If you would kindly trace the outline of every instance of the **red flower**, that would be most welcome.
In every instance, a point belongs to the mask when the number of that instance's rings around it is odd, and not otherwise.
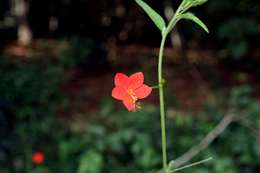
[[[43,152],[39,151],[37,151],[33,153],[32,158],[32,162],[35,164],[42,164],[44,161],[45,156]]]
[[[130,111],[135,111],[136,108],[140,108],[140,106],[136,103],[138,99],[142,99],[145,98],[151,93],[152,89],[152,88],[144,84],[143,85],[144,80],[144,76],[142,72],[138,72],[133,74],[129,77],[126,75],[122,73],[117,73],[114,80],[115,86],[115,87],[112,91],[112,97],[116,99],[121,100],[126,108]]]

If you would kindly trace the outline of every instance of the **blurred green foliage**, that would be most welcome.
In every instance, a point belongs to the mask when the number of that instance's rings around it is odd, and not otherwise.
[[[145,105],[143,109],[133,113],[122,110],[116,110],[113,99],[105,100],[95,117],[89,118],[79,130],[70,129],[58,121],[57,112],[64,102],[60,88],[63,78],[63,64],[56,64],[45,60],[14,64],[1,57],[0,69],[1,81],[1,113],[0,119],[7,119],[1,122],[1,132],[0,153],[0,171],[4,173],[70,173],[74,172],[83,173],[109,173],[156,172],[161,166],[161,154],[159,115],[158,109],[152,105]],[[182,113],[174,112],[171,109],[167,110],[167,127],[169,158],[173,159],[179,156],[201,140],[222,118],[225,111],[218,107],[220,101],[234,110],[238,118],[244,118],[254,123],[256,127],[260,127],[260,103],[251,96],[251,87],[243,86],[234,89],[225,100],[216,100],[215,104],[207,104],[199,117]],[[260,152],[259,148],[260,140],[255,138],[254,132],[235,122],[207,149],[193,159],[198,160],[212,156],[214,160],[205,164],[184,171],[188,173],[216,173],[223,172],[238,173],[242,172],[255,173],[260,162]],[[45,162],[41,165],[33,165],[31,159],[32,152],[40,150],[45,153]],[[6,122],[10,123],[9,129],[2,131]]]
[[[227,41],[225,47],[229,49],[231,52],[232,57],[236,58],[237,59],[242,57],[247,54],[250,49],[251,45],[250,41],[250,37],[251,39],[259,33],[259,24],[255,21],[251,19],[240,17],[234,17],[222,23],[218,30],[218,36],[220,40]]]
[[[0,59],[0,80],[1,78],[0,87],[0,115],[3,120],[0,127],[6,130],[1,130],[1,140],[0,144],[1,166],[5,167],[9,166],[13,172],[20,172],[26,164],[28,169],[30,169],[32,152],[46,145],[49,145],[58,133],[49,136],[50,130],[54,130],[58,127],[55,122],[57,110],[64,104],[62,101],[63,99],[60,88],[63,81],[63,74],[64,72],[62,67],[54,63],[49,59],[38,59],[28,62],[19,59],[18,62],[13,62],[6,58],[2,57]]]
[[[104,51],[98,43],[91,39],[87,38],[82,38],[75,36],[66,40],[67,44],[68,42],[68,47],[61,52],[61,63],[65,69],[69,69],[75,67],[77,67],[89,71],[95,69],[96,67],[103,68],[101,67],[107,65],[106,59]]]
[[[62,52],[62,63],[64,64],[65,68],[70,68],[75,66],[84,65],[90,65],[91,61],[97,59],[95,58],[91,58],[92,50],[93,52],[94,46],[93,41],[89,39],[80,38],[76,37],[72,37],[68,42],[69,43],[69,47]]]
[[[260,25],[259,24],[258,19],[260,15],[260,6],[258,2],[253,0],[230,0],[228,1],[222,0],[218,1],[209,1],[208,6],[207,4],[208,21],[211,21],[210,25],[214,27],[213,29],[217,32],[216,36],[219,40],[219,47],[224,48],[229,50],[231,57],[236,58],[234,59],[239,59],[247,55],[250,50],[254,49],[254,45],[256,44],[256,37],[259,37],[259,29]]]

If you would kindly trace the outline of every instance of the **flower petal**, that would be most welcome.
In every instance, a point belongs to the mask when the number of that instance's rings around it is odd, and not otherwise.
[[[123,98],[123,102],[124,106],[129,110],[127,111],[135,111],[135,103],[131,97],[132,96],[126,95],[124,99]]]
[[[127,93],[126,92],[122,87],[115,87],[114,89],[113,87],[112,93],[112,97],[119,100],[123,100],[125,97]]]
[[[136,89],[138,88],[143,84],[144,80],[144,76],[142,72],[138,72],[133,74],[129,77],[130,83],[131,88]]]
[[[122,73],[117,73],[115,76],[114,82],[116,86],[121,86],[119,87],[127,88],[129,84],[129,80],[128,76]]]
[[[136,96],[140,99],[142,99],[146,97],[151,93],[152,89],[152,88],[144,84],[145,85],[143,85],[134,91]]]

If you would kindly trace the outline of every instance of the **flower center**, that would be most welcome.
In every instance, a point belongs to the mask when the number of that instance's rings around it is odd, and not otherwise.
[[[132,98],[131,102],[134,103],[138,100],[138,99],[133,90],[133,89],[130,88],[125,91],[130,95],[131,99]]]

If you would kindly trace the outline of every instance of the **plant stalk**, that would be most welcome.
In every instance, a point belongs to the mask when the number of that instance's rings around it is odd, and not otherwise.
[[[169,173],[167,158],[167,146],[166,137],[165,114],[164,95],[164,81],[162,71],[163,58],[164,48],[167,36],[171,31],[179,20],[178,17],[183,7],[184,3],[184,1],[183,1],[177,10],[172,19],[169,23],[167,27],[163,29],[162,34],[162,38],[160,46],[159,56],[158,65],[158,74],[159,92],[160,108],[161,126],[161,130],[162,150],[162,159],[163,169],[163,173]]]
[[[167,158],[167,152],[166,139],[166,135],[165,118],[165,114],[164,97],[164,87],[163,80],[162,69],[163,55],[164,47],[167,35],[163,33],[161,42],[159,55],[158,68],[158,76],[159,90],[160,108],[161,126],[161,131],[162,149],[162,157],[163,171],[164,173],[168,173]]]
[[[182,14],[189,8],[190,8],[191,4],[188,3],[188,1],[183,0],[176,12],[168,24],[168,26],[163,29],[162,32],[162,38],[160,46],[159,56],[158,65],[158,84],[159,92],[160,108],[161,130],[162,150],[162,157],[163,173],[169,173],[171,172],[168,167],[167,156],[167,151],[166,132],[165,120],[166,116],[165,114],[164,95],[164,81],[162,71],[163,58],[164,48],[167,36],[173,29],[179,20],[181,19],[180,16]],[[190,167],[204,162],[206,160],[202,160],[204,161],[194,163],[194,164],[184,166],[184,167],[173,170],[174,171],[178,171],[188,167]]]

